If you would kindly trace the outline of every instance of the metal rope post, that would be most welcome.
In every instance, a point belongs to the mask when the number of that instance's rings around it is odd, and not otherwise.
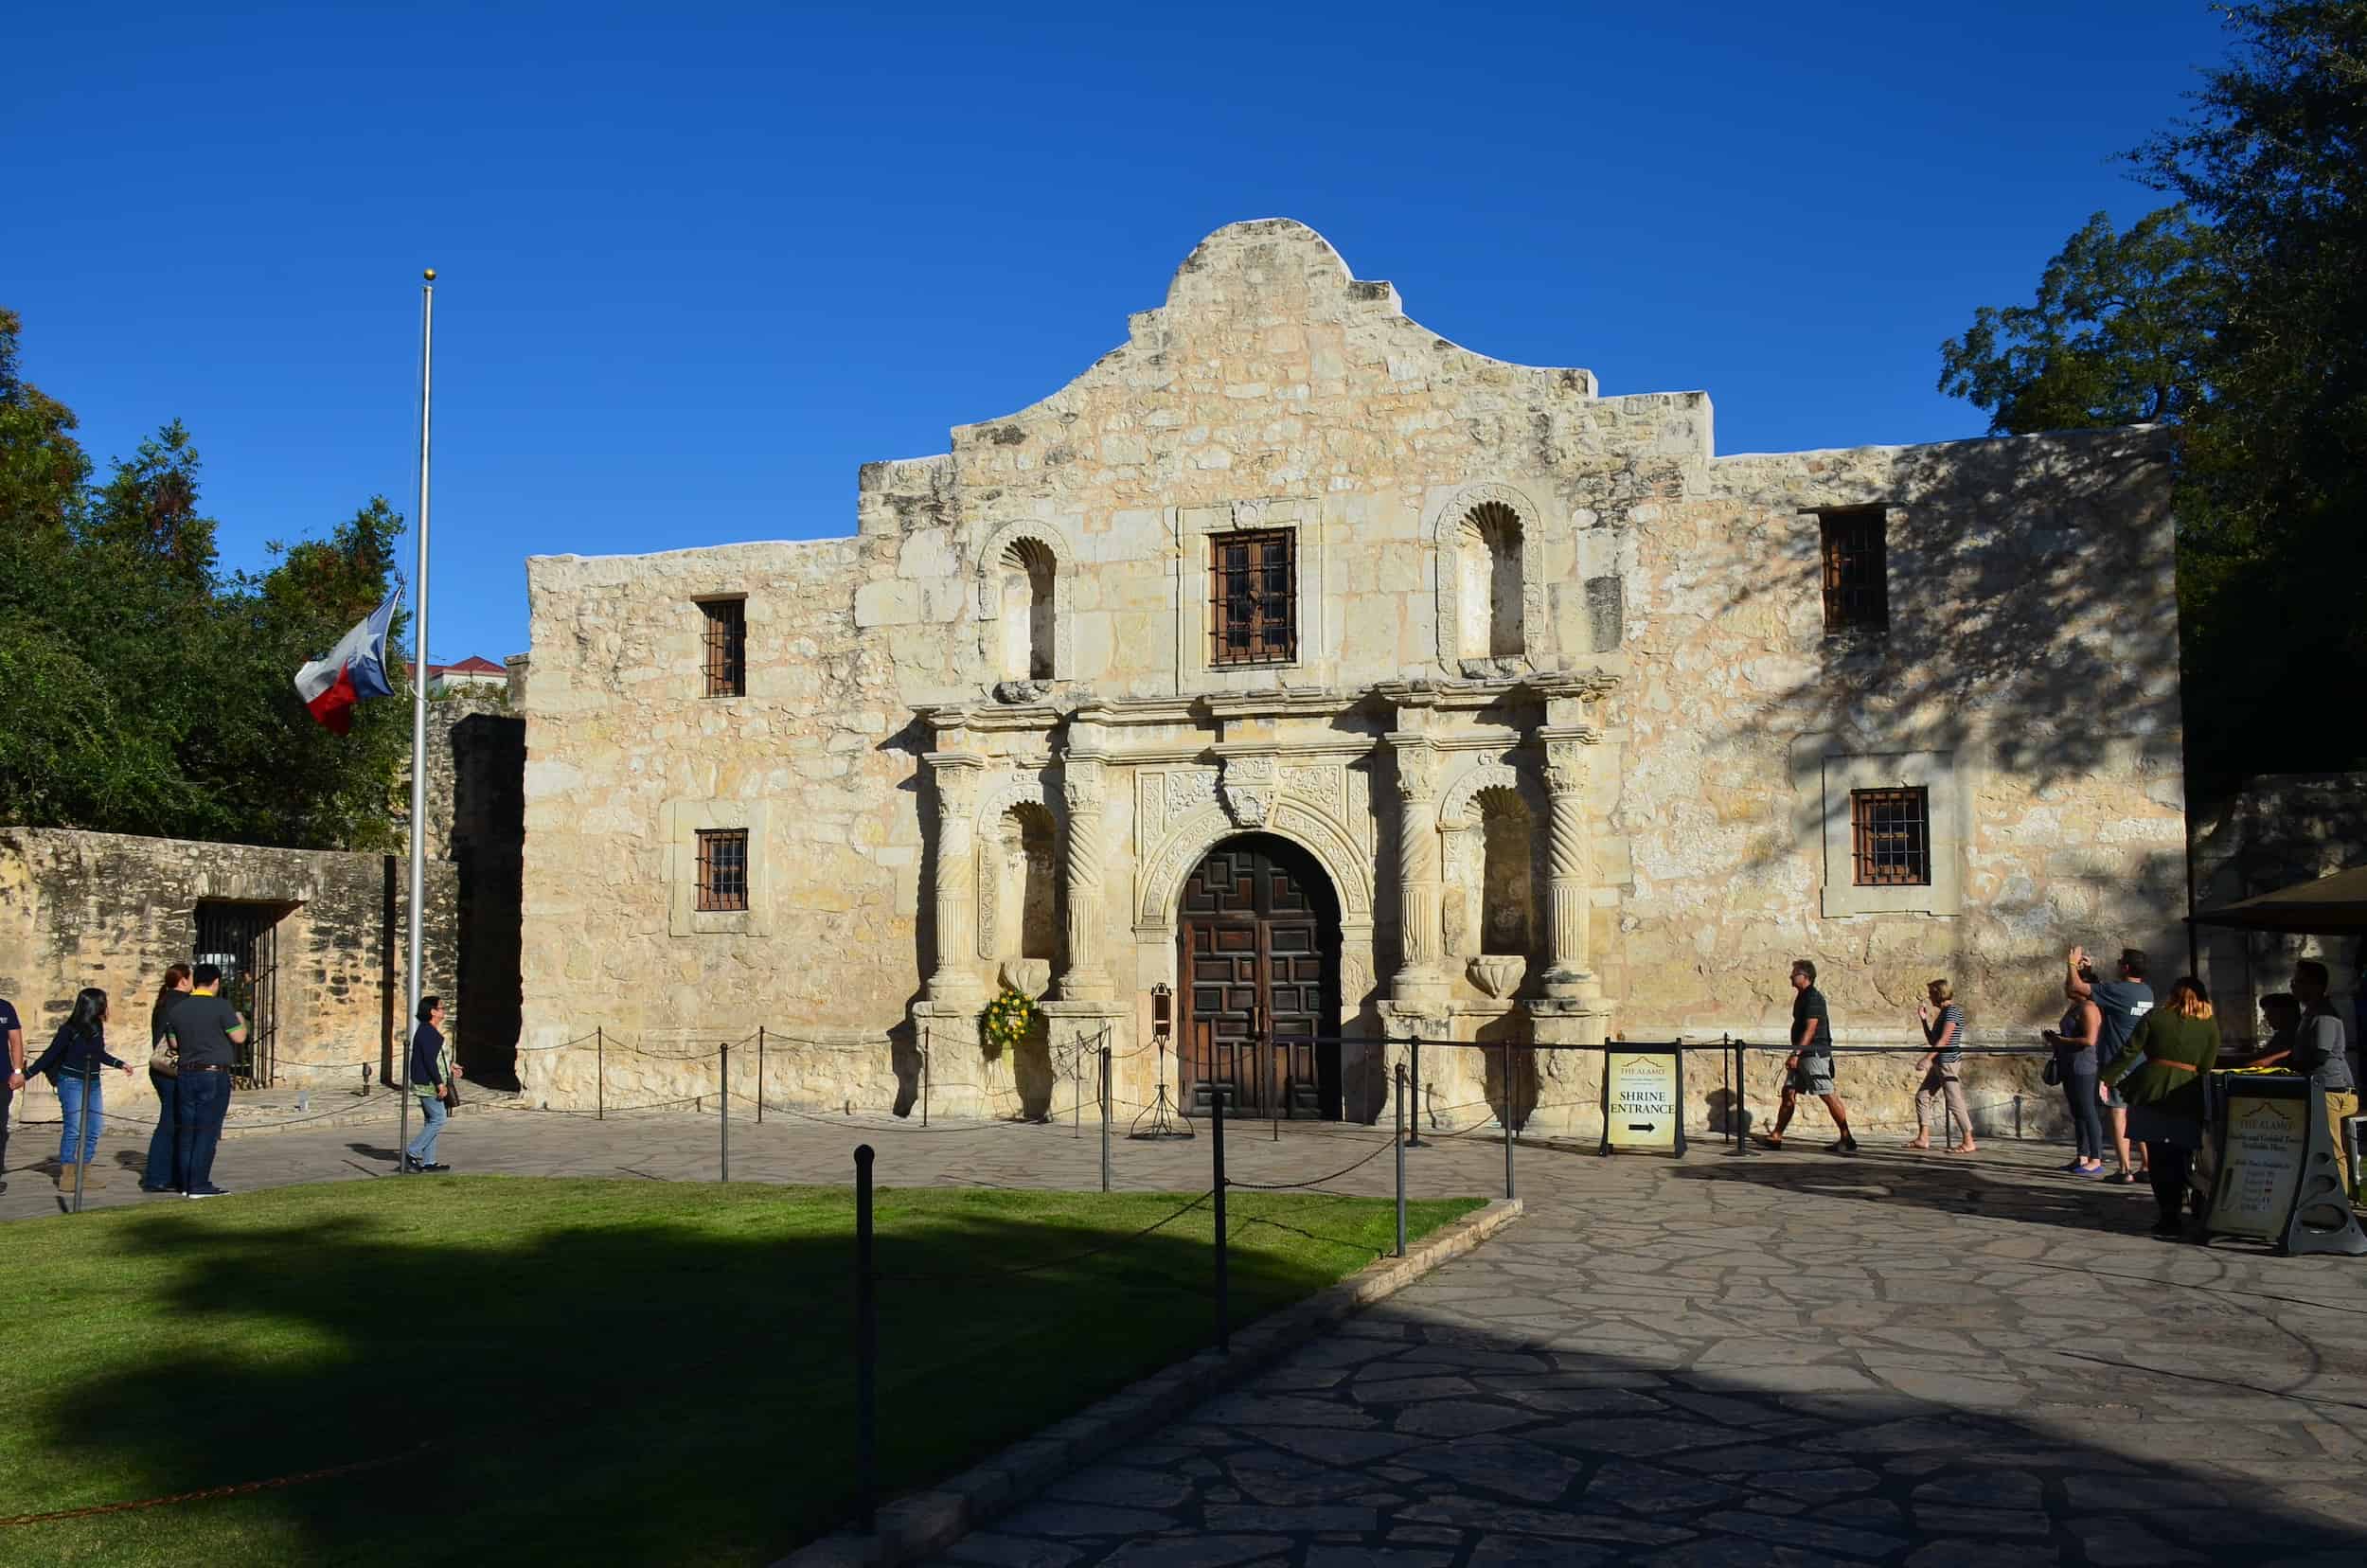
[[[729,1103],[730,1099],[729,1062],[730,1042],[721,1042],[720,1095],[721,1117],[720,1180],[726,1185],[729,1180]]]
[[[1229,1354],[1228,1272],[1224,1140],[1226,1084],[1221,1081],[1213,1084],[1211,1098],[1215,1245],[1214,1273],[1217,1348],[1220,1354]]]
[[[1734,1153],[1740,1157],[1749,1157],[1751,1153],[1747,1084],[1747,1044],[1743,1042],[1735,1040],[1735,1116],[1737,1134]]]
[[[766,1029],[761,1025],[756,1034],[758,1048],[756,1091],[756,1120],[760,1126],[764,1118],[764,1076],[766,1046]]]
[[[80,1104],[79,1125],[74,1135],[75,1185],[72,1212],[78,1214],[82,1213],[84,1183],[87,1168],[90,1101],[99,1082],[94,1070],[93,1076],[85,1079],[83,1095]],[[58,1081],[62,1082],[63,1073],[62,1068]]]
[[[596,1029],[596,1120],[604,1120],[604,1025]]]
[[[856,1171],[856,1487],[859,1526],[867,1533],[876,1531],[876,1445],[877,1350],[874,1262],[873,1148],[866,1143],[854,1149]]]
[[[1510,1044],[1508,1041],[1502,1045],[1503,1065],[1502,1072],[1504,1101],[1502,1122],[1504,1136],[1505,1198],[1509,1200],[1515,1197],[1514,1129],[1509,1115],[1514,1102],[1512,1084]]]
[[[1395,1072],[1395,1108],[1396,1134],[1394,1138],[1396,1179],[1396,1256],[1404,1256],[1406,1249],[1404,1153],[1405,1146],[1407,1068],[1400,1062]]]
[[[1112,1099],[1112,1052],[1106,1029],[1098,1054],[1100,1068],[1100,1168],[1101,1191],[1106,1194],[1111,1190],[1112,1166],[1111,1141]]]
[[[920,1051],[921,1102],[921,1124],[924,1129],[930,1125],[930,1031],[925,1025],[921,1032]]]
[[[1424,1147],[1419,1135],[1419,1122],[1421,1115],[1420,1038],[1418,1032],[1411,1037],[1410,1047],[1411,1063],[1410,1081],[1413,1097],[1406,1119],[1405,1147]]]

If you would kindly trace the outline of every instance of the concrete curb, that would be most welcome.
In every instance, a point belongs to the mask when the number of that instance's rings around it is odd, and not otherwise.
[[[1279,1310],[1231,1335],[1230,1357],[1207,1350],[1123,1389],[929,1489],[899,1498],[881,1507],[876,1537],[845,1529],[796,1550],[772,1568],[892,1568],[937,1553],[1074,1470],[1172,1420],[1206,1399],[1238,1385],[1334,1325],[1401,1290],[1433,1270],[1468,1252],[1522,1213],[1517,1199],[1497,1199],[1412,1245],[1403,1258],[1384,1257],[1302,1302]]]

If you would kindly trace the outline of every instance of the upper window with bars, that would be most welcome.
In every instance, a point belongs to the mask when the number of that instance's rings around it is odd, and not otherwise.
[[[749,909],[748,833],[745,829],[699,830],[696,836],[697,851],[695,909],[700,912],[739,912]]]
[[[1210,665],[1219,667],[1292,661],[1296,656],[1296,617],[1297,595],[1294,530],[1285,529],[1262,532],[1219,534],[1210,540]]]
[[[708,697],[740,697],[746,694],[745,643],[745,599],[739,598],[700,600],[703,617],[703,654],[704,694]]]
[[[1850,794],[1853,884],[1860,886],[1930,885],[1932,880],[1928,791],[1924,787],[1855,790]]]
[[[1820,512],[1824,630],[1827,635],[1888,631],[1889,623],[1885,511],[1878,506]]]

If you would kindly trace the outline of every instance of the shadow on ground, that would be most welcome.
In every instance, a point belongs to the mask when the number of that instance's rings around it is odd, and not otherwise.
[[[15,1526],[0,1554],[33,1547],[47,1560],[468,1563],[561,1560],[654,1564],[767,1561],[842,1517],[851,1501],[851,1197],[841,1190],[784,1228],[785,1188],[535,1183],[572,1209],[527,1238],[454,1220],[457,1184],[441,1179],[269,1194],[307,1202],[299,1218],[256,1225],[230,1203],[123,1213],[98,1251],[53,1270],[57,1290],[82,1300],[134,1261],[163,1266],[138,1343],[16,1396],[11,1494],[20,1508],[133,1499],[360,1463],[368,1469],[252,1496],[70,1523]],[[916,1485],[1204,1345],[1211,1332],[1205,1209],[1198,1240],[1175,1226],[1079,1262],[1065,1261],[1104,1237],[1056,1222],[1069,1195],[881,1192],[881,1466],[892,1484]],[[1233,1298],[1243,1320],[1329,1281],[1306,1241],[1337,1241],[1366,1262],[1386,1213],[1375,1203],[1361,1239],[1340,1224],[1298,1223],[1261,1253],[1236,1246]],[[897,1230],[899,1206],[936,1204],[926,1229]],[[485,1177],[467,1185],[515,1190],[526,1184]],[[1008,1220],[986,1211],[989,1197],[1021,1210]],[[1187,1201],[1146,1199],[1163,1214]]]

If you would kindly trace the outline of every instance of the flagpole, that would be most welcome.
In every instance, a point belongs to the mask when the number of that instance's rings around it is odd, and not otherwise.
[[[402,1069],[400,1076],[398,1174],[408,1173],[407,1156],[412,1042],[422,994],[422,935],[423,928],[429,600],[428,580],[434,268],[423,274],[418,474],[416,520],[415,612],[408,908],[407,954],[407,1007],[400,1034]]]

